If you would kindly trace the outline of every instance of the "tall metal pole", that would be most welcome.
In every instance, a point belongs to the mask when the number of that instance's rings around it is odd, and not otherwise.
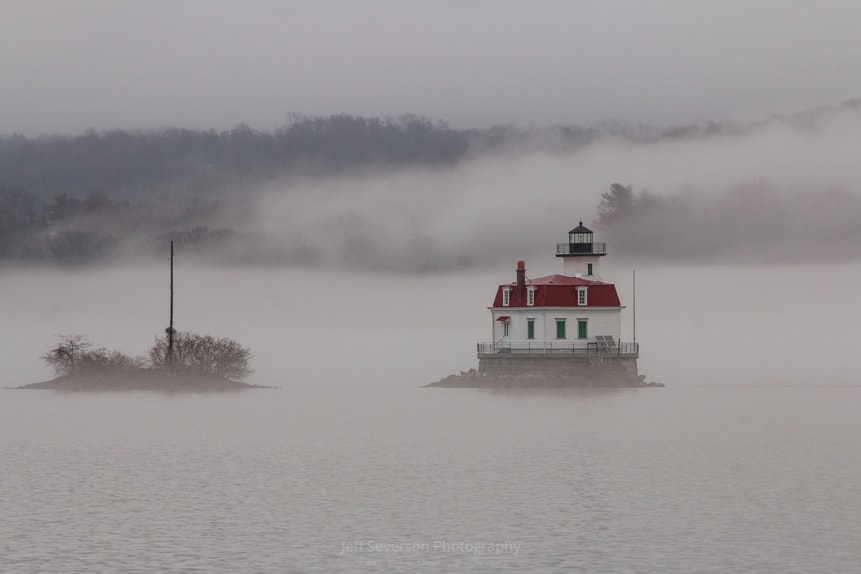
[[[174,361],[174,356],[173,352],[174,348],[174,242],[170,241],[170,246],[170,319],[168,331],[168,350],[167,352],[168,366],[172,368]]]
[[[636,331],[636,270],[633,270],[632,274],[633,290],[633,341],[636,345],[637,340]]]

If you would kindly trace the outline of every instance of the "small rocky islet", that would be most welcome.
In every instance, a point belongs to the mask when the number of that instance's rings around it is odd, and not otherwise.
[[[256,388],[274,388],[235,381],[208,373],[185,370],[172,371],[168,369],[141,369],[136,371],[116,372],[92,372],[63,375],[47,381],[28,384],[12,388],[18,390],[47,390],[70,391],[146,391],[179,392],[234,391]]]
[[[147,356],[132,357],[118,351],[95,346],[85,334],[57,335],[55,345],[41,358],[56,371],[54,379],[11,388],[25,390],[100,391],[153,391],[176,392],[229,391],[256,388],[274,388],[245,383],[241,381],[253,372],[249,363],[252,352],[232,339],[188,332],[174,331],[156,339]]]

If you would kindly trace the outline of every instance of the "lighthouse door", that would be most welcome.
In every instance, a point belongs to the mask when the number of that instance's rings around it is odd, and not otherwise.
[[[500,342],[502,348],[507,350],[510,349],[510,319],[507,319],[502,322],[502,336]]]
[[[505,351],[510,350],[510,323],[511,317],[506,315],[507,316],[500,316],[495,318],[493,330],[494,343],[500,351]]]

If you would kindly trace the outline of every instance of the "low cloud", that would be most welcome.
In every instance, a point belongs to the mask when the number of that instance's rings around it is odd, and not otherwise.
[[[683,263],[761,262],[807,262],[861,259],[861,170],[861,108],[851,106],[801,117],[777,119],[737,132],[712,134],[708,130],[650,141],[603,138],[575,149],[541,144],[545,134],[537,133],[526,142],[473,156],[451,167],[378,171],[273,184],[259,194],[253,216],[245,223],[278,237],[316,264],[394,270],[435,270],[498,264],[520,258],[546,256],[580,218],[611,242],[609,251],[624,257]],[[601,221],[596,210],[602,195],[614,181],[631,185],[638,204],[616,221]]]

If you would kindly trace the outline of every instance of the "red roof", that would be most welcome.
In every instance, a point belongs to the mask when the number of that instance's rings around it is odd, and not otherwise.
[[[617,307],[621,305],[616,289],[613,284],[562,275],[550,275],[526,281],[524,285],[536,287],[534,306],[539,307],[577,307],[577,292],[576,287],[583,286],[588,287],[587,296],[587,307]],[[515,282],[499,285],[492,307],[502,307],[502,292],[504,287],[511,288],[509,307],[527,307],[527,290],[524,286],[523,293],[519,293]]]

